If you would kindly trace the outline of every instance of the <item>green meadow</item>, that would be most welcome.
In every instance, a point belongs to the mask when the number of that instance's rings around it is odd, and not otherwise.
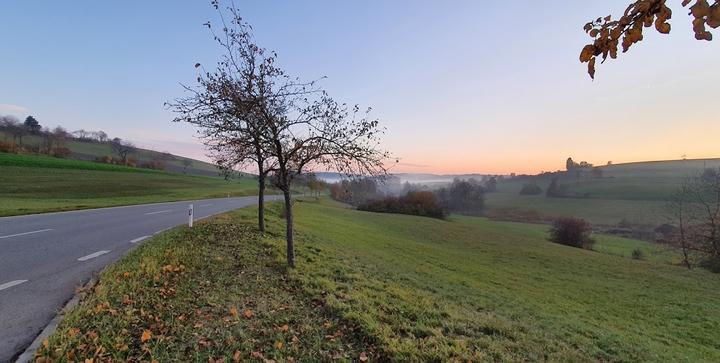
[[[705,168],[720,168],[720,159],[702,159],[694,160],[656,161],[621,164],[598,167],[602,172],[602,178],[592,178],[586,177],[576,178],[571,175],[562,175],[559,180],[566,190],[569,197],[557,198],[549,198],[544,195],[553,177],[545,175],[502,180],[498,184],[498,192],[486,194],[486,199],[489,215],[510,215],[514,212],[535,213],[543,217],[552,218],[562,216],[573,216],[583,218],[594,224],[609,225],[616,225],[621,222],[637,225],[655,226],[669,222],[667,202],[686,179],[701,174]],[[519,195],[522,185],[532,180],[543,189],[543,195],[529,196]]]
[[[228,181],[218,177],[193,176],[75,160],[58,159],[49,157],[0,153],[0,216],[4,216],[136,204],[206,198],[251,195],[255,194],[256,181],[250,177]]]
[[[199,360],[226,358],[296,360],[360,359],[403,361],[615,361],[697,362],[720,360],[720,317],[715,313],[720,307],[720,279],[705,270],[688,270],[673,264],[673,255],[647,242],[598,235],[594,252],[548,243],[546,225],[491,221],[483,218],[453,217],[446,221],[412,216],[360,212],[330,201],[300,200],[296,201],[298,268],[290,270],[283,269],[283,225],[278,204],[271,205],[268,222],[271,229],[264,238],[254,233],[226,233],[238,228],[253,230],[255,211],[245,208],[202,223],[202,227],[191,231],[184,228],[172,232],[172,244],[164,236],[146,243],[101,276],[99,288],[64,321],[42,353],[50,355],[102,351],[119,360],[177,359],[184,356]],[[262,321],[235,317],[232,308],[259,311]],[[248,251],[264,251],[255,258],[239,258],[237,263],[224,262],[231,252],[240,257]],[[165,265],[184,266],[180,274],[170,279],[162,269]],[[647,258],[639,261],[628,257],[634,248],[642,249]],[[143,342],[140,334],[146,330],[163,337]],[[271,294],[254,290],[266,283]],[[162,312],[149,319],[147,309]],[[291,301],[287,310],[277,301]],[[124,350],[111,349],[120,341]]]

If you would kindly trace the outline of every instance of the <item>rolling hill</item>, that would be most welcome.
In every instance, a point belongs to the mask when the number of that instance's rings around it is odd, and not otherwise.
[[[130,156],[138,161],[138,164],[155,160],[161,160],[166,164],[165,171],[192,175],[213,176],[218,176],[219,172],[217,167],[211,163],[157,151],[146,149],[138,148]],[[105,156],[116,156],[113,151],[109,142],[86,141],[74,139],[67,141],[66,146],[71,150],[71,154],[69,158],[77,160],[92,161]],[[41,137],[32,135],[23,136],[23,145],[36,146],[41,143]],[[0,139],[5,140],[12,140],[12,138],[0,130]],[[186,168],[183,163],[188,160],[191,164]]]
[[[123,166],[41,156],[0,153],[0,216],[71,210],[181,200],[233,196],[252,195],[256,193],[256,178],[247,176],[228,180],[218,177],[187,175],[147,169],[131,168]]]

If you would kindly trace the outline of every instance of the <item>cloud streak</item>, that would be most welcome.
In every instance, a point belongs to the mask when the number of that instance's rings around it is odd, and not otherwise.
[[[19,117],[29,114],[29,109],[26,108],[18,105],[8,104],[0,104],[0,115],[11,115]]]

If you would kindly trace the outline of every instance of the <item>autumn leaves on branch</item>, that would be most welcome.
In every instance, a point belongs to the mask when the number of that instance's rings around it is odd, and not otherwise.
[[[668,21],[672,18],[672,11],[666,4],[667,0],[638,0],[628,6],[622,17],[614,21],[611,15],[604,18],[599,18],[584,25],[584,30],[594,41],[583,48],[580,55],[580,61],[588,64],[588,74],[594,79],[597,58],[600,57],[603,63],[609,57],[613,59],[617,58],[618,48],[622,47],[622,52],[627,52],[631,46],[643,40],[643,29],[654,26],[657,31],[663,34],[668,34],[672,28]],[[693,29],[697,40],[712,40],[712,34],[707,30],[707,26],[714,29],[720,27],[720,0],[715,0],[711,6],[707,0],[682,0],[682,7],[689,7],[690,13],[693,18]]]

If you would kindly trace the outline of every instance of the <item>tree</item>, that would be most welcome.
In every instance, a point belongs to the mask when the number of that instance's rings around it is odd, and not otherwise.
[[[111,146],[113,150],[118,156],[123,164],[127,166],[128,164],[128,155],[135,151],[135,146],[130,142],[121,139],[117,137],[111,140]]]
[[[669,204],[669,210],[678,228],[666,240],[673,246],[682,251],[684,264],[690,269],[692,257],[700,258],[699,262],[716,272],[720,272],[720,170],[714,169],[708,169],[700,175],[685,181]]]
[[[45,129],[42,133],[41,153],[52,155],[59,157],[64,157],[70,154],[70,150],[66,148],[65,143],[70,136],[70,134],[63,128],[58,126],[53,129]]]
[[[566,190],[565,186],[561,185],[559,182],[559,178],[556,176],[551,179],[551,181],[546,191],[546,196],[549,197],[565,197],[566,195]]]
[[[463,180],[456,178],[449,187],[438,189],[435,193],[444,208],[451,212],[474,215],[480,214],[484,208],[484,200],[485,188],[474,179]]]
[[[183,159],[182,162],[184,169],[183,168],[183,173],[187,173],[187,168],[191,166],[192,166],[193,162],[191,159]]]
[[[32,134],[37,134],[41,131],[42,127],[36,119],[32,116],[27,116],[24,122],[24,125],[28,132]]]
[[[616,60],[618,53],[618,47],[622,46],[622,53],[626,52],[635,44],[643,40],[643,28],[654,26],[659,33],[668,34],[671,30],[671,26],[668,21],[672,18],[672,11],[666,4],[668,0],[634,0],[626,9],[623,15],[615,21],[611,15],[588,22],[584,27],[585,32],[593,39],[592,43],[584,46],[580,55],[580,61],[588,64],[588,73],[594,80],[596,61],[599,56],[604,63],[609,57]],[[707,0],[681,0],[682,7],[688,7],[693,18],[693,29],[697,40],[712,40],[712,34],[707,30],[706,26],[716,29],[720,24],[720,0],[714,0],[711,6]]]
[[[580,165],[573,161],[573,160],[570,156],[566,161],[566,169],[568,172],[573,171],[579,167],[579,166]]]
[[[100,142],[104,142],[108,140],[108,134],[101,130],[95,133],[95,138]]]
[[[94,136],[95,132],[82,129],[80,129],[73,132],[72,133],[73,136],[78,139],[84,141],[92,141],[92,140]]]
[[[285,209],[287,262],[290,267],[295,267],[292,197],[292,184],[296,177],[317,167],[327,170],[333,170],[351,176],[363,175],[378,176],[387,174],[383,161],[389,158],[388,153],[379,149],[379,137],[383,131],[379,126],[379,120],[369,118],[370,109],[363,112],[356,106],[350,107],[336,102],[323,91],[318,94],[306,91],[305,86],[297,85],[298,89],[292,92],[281,91],[271,91],[270,94],[283,94],[283,96],[264,99],[262,110],[267,128],[266,133],[270,155],[276,160],[277,166],[273,169],[275,186],[283,192]]]
[[[13,136],[13,143],[17,143],[22,147],[22,137],[28,132],[24,125],[20,124],[19,120],[12,116],[2,116],[0,119],[0,128],[4,129],[8,133]]]
[[[263,134],[266,120],[261,111],[264,100],[281,95],[267,93],[272,84],[283,77],[282,71],[275,66],[275,54],[267,51],[254,43],[250,25],[245,23],[234,6],[228,7],[229,23],[220,7],[218,1],[211,1],[212,6],[219,12],[222,28],[222,35],[216,34],[209,22],[205,24],[224,53],[215,71],[205,71],[201,64],[194,65],[200,72],[197,78],[197,88],[182,86],[191,96],[178,99],[167,105],[181,116],[174,118],[174,122],[187,122],[199,128],[201,135],[213,158],[223,174],[227,177],[236,169],[253,163],[258,169],[258,227],[261,232],[265,232],[264,199],[267,177],[274,163],[271,157],[267,154]]]

